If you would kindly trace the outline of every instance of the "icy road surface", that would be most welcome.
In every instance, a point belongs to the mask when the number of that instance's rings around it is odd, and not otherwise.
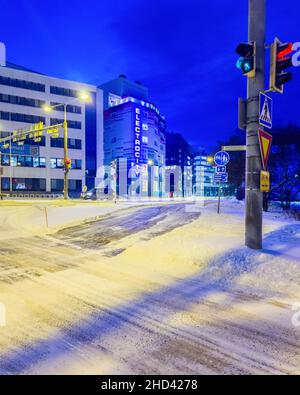
[[[199,212],[184,204],[156,205],[132,208],[109,214],[101,220],[66,229],[50,236],[6,239],[0,244],[0,314],[5,306],[7,324],[0,327],[0,374],[64,374],[202,374],[291,374],[300,373],[300,325],[293,309],[300,300],[300,224],[277,214],[267,214],[265,220],[265,239],[263,252],[251,251],[243,247],[243,206],[235,202],[227,202],[220,216],[215,213],[215,204],[210,204]]]

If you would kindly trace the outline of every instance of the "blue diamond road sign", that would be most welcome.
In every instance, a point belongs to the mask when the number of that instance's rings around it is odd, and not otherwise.
[[[215,164],[218,166],[225,166],[229,163],[230,159],[230,158],[229,154],[225,151],[221,151],[217,153],[216,152],[214,159]]]

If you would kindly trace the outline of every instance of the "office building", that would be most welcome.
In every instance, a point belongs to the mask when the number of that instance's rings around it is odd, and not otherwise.
[[[192,195],[193,156],[191,147],[181,134],[177,133],[166,133],[166,188],[170,195],[176,197],[188,197]]]
[[[96,171],[102,164],[103,140],[103,99],[102,90],[94,86],[82,83],[69,81],[44,75],[22,67],[7,62],[4,56],[1,56],[0,75],[0,127],[1,137],[6,137],[14,131],[31,129],[32,125],[41,122],[47,126],[63,122],[64,114],[64,106],[58,106],[50,112],[45,113],[44,106],[66,105],[68,128],[68,155],[72,160],[72,167],[68,174],[70,195],[76,196],[80,194],[83,185],[87,185],[89,189],[94,186]],[[2,191],[16,194],[39,193],[50,194],[61,193],[63,189],[63,134],[61,129],[59,136],[54,137],[44,132],[40,138],[36,139],[27,138],[24,143],[16,142],[9,146],[5,144],[0,144],[2,173],[1,180]],[[89,103],[84,103],[77,99],[82,91],[86,92],[90,98]]]
[[[203,154],[199,154],[194,157],[193,166],[193,195],[203,197],[212,197],[218,195],[218,185],[215,184],[214,181],[215,168],[214,167],[213,158],[207,155]]]
[[[116,191],[118,195],[125,196],[137,195],[142,196],[162,196],[164,187],[163,170],[165,163],[166,152],[165,129],[165,121],[156,106],[149,101],[148,94],[148,89],[138,82],[129,81],[124,75],[101,86],[104,93],[104,161],[106,177],[110,178],[112,165],[116,167]]]

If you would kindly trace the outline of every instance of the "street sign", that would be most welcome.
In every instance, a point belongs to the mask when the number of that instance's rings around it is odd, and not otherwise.
[[[222,151],[246,151],[246,146],[244,145],[234,145],[230,146],[222,146]]]
[[[218,166],[225,166],[229,163],[230,159],[230,158],[229,154],[225,151],[219,151],[219,152],[215,154],[214,159],[215,164]]]
[[[259,146],[260,144],[261,157],[264,170],[266,170],[267,169],[268,161],[270,153],[272,142],[273,136],[261,129],[258,130]]]
[[[228,181],[228,173],[215,173],[214,178],[214,182],[217,183],[227,183]]]
[[[261,171],[260,180],[260,190],[263,192],[269,192],[270,190],[270,173],[267,171]]]
[[[259,124],[263,126],[270,129],[272,128],[272,118],[273,106],[272,99],[268,96],[262,93],[260,93],[260,98],[259,102],[260,110],[259,115],[260,113]]]
[[[216,173],[226,173],[226,166],[217,166],[216,169]]]

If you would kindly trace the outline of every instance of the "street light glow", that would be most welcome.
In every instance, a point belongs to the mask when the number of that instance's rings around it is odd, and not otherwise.
[[[91,101],[91,97],[90,96],[87,92],[83,91],[81,92],[80,92],[78,97],[81,101],[85,102],[89,102]]]
[[[43,106],[43,110],[47,113],[48,113],[52,111],[52,107],[46,104]]]

